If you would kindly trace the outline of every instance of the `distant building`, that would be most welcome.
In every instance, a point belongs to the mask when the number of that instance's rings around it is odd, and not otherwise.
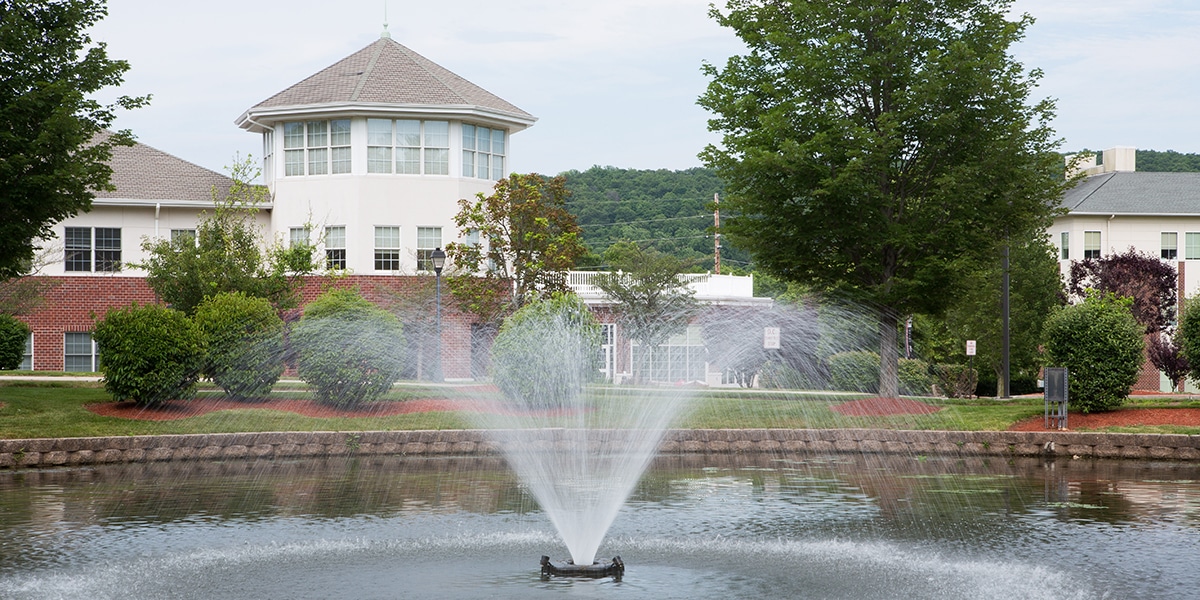
[[[1177,294],[1180,300],[1196,295],[1200,288],[1200,173],[1160,172],[1136,172],[1136,148],[1118,147],[1103,151],[1100,165],[1093,160],[1080,168],[1087,174],[1079,184],[1064,194],[1061,205],[1068,213],[1056,218],[1049,230],[1052,242],[1056,245],[1064,278],[1069,276],[1070,261],[1125,252],[1132,249],[1158,257],[1174,266],[1178,274]],[[1159,382],[1157,370],[1144,368],[1137,387],[1141,389],[1169,389],[1169,382]]]

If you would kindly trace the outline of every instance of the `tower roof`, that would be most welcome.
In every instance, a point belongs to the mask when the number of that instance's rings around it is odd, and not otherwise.
[[[300,110],[322,106],[359,107],[387,107],[417,110],[424,108],[455,108],[463,112],[481,112],[528,127],[536,118],[521,109],[446,69],[388,37],[382,37],[362,49],[255,105],[237,120],[242,128],[253,129],[253,118],[261,114],[281,113],[289,109]]]

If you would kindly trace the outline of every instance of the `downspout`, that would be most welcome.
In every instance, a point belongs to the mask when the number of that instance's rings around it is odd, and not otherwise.
[[[1106,241],[1110,244],[1110,250],[1114,247],[1112,246],[1111,233],[1111,222],[1117,215],[1113,214],[1107,219],[1106,224],[1106,229],[1105,233],[1106,237]]]
[[[155,238],[160,240],[160,232],[159,223],[161,207],[161,203],[156,202],[155,207]]]

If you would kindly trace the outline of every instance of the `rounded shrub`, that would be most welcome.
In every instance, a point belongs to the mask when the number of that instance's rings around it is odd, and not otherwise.
[[[953,398],[959,398],[968,397],[975,394],[980,380],[978,371],[968,366],[960,364],[938,364],[933,367],[935,382],[944,395]]]
[[[1180,352],[1187,361],[1188,365],[1188,376],[1194,381],[1200,381],[1200,297],[1188,299],[1183,305],[1178,326],[1174,339],[1180,348]]]
[[[202,371],[205,353],[202,338],[194,323],[181,312],[159,305],[133,306],[110,309],[91,334],[99,347],[99,368],[103,375],[105,388],[116,400],[131,400],[140,404],[150,405],[173,399],[189,399],[194,396],[196,384]]]
[[[197,308],[193,318],[204,339],[208,351],[203,373],[232,398],[240,400],[265,398],[283,373],[284,324],[272,304],[267,299],[248,296],[240,292],[218,294],[204,300]]]
[[[868,351],[851,351],[833,354],[828,358],[830,378],[833,389],[845,391],[854,391],[868,393],[877,393],[879,389],[880,373],[880,358],[878,354]]]
[[[508,398],[531,406],[545,406],[560,405],[575,399],[598,371],[597,355],[601,340],[601,327],[583,301],[573,294],[556,294],[548,298],[528,304],[506,318],[492,345],[492,372],[495,383]]]
[[[389,390],[400,374],[403,366],[403,328],[401,322],[392,314],[374,305],[353,290],[333,290],[323,294],[305,307],[303,316],[294,327],[290,338],[295,351],[298,376],[315,388],[316,400],[321,403],[341,407],[350,407],[377,399]]]
[[[1058,308],[1046,321],[1043,332],[1045,347],[1051,366],[1068,368],[1069,406],[1085,413],[1111,410],[1120,406],[1132,388],[1143,360],[1143,327],[1136,322],[1130,310],[1131,300],[1110,294],[1090,291],[1082,303]]]
[[[0,314],[0,370],[13,370],[19,367],[24,355],[25,344],[30,331],[28,325],[12,316],[5,314]]]
[[[923,360],[899,358],[898,363],[898,373],[900,394],[907,395],[929,396],[932,392],[933,380],[928,363]]]

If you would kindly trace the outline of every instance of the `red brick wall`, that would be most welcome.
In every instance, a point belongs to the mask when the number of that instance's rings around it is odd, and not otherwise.
[[[110,308],[127,306],[134,302],[145,304],[160,302],[143,278],[111,276],[46,277],[56,283],[45,295],[45,301],[39,310],[22,318],[34,332],[34,370],[63,370],[63,332],[90,332],[95,322]],[[309,277],[301,291],[301,304],[307,304],[325,290],[332,288],[357,288],[368,300],[401,314],[401,318],[428,318],[432,324],[436,310],[436,293],[435,278],[428,276],[346,276],[337,278]],[[441,356],[444,377],[451,379],[471,378],[471,325],[475,320],[473,315],[459,313],[443,282],[441,301],[442,309],[442,333]],[[302,310],[289,311],[289,318],[298,318]]]

